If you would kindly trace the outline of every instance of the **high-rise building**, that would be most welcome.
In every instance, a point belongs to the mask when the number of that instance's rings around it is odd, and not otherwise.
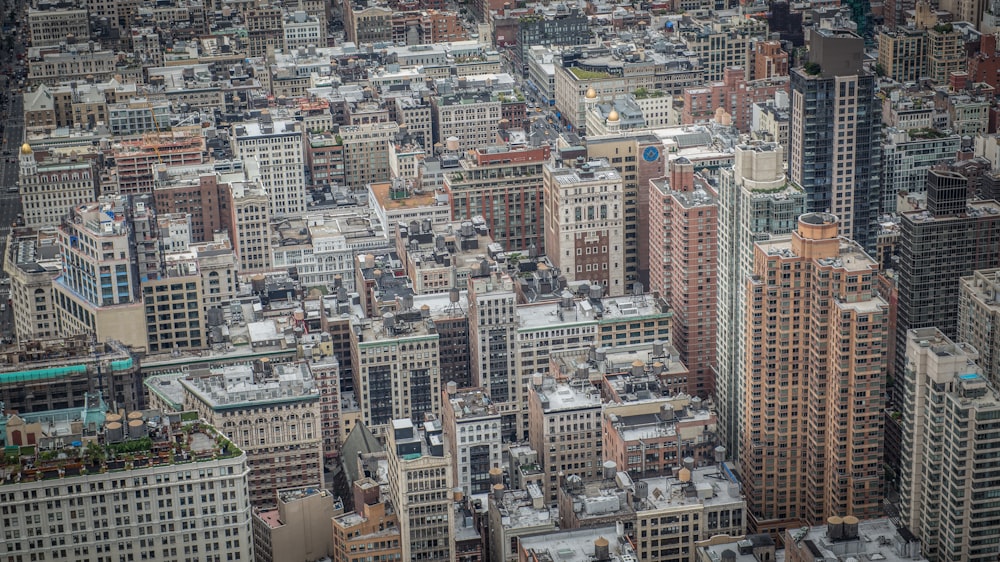
[[[879,129],[880,123],[874,88],[875,76],[863,68],[864,40],[853,32],[820,28],[812,33],[808,63],[791,71],[790,178],[806,192],[806,212],[828,212],[839,216],[840,235],[852,238],[868,250],[874,248],[877,223],[878,199]]]
[[[409,418],[419,423],[426,414],[438,414],[441,408],[442,390],[439,356],[439,337],[433,322],[427,322],[430,312],[413,309],[413,296],[406,291],[400,298],[400,304],[394,312],[386,312],[373,321],[365,320],[351,331],[351,361],[355,365],[353,386],[361,408],[363,422],[369,429],[385,431],[393,419]]]
[[[539,453],[542,469],[545,475],[542,490],[550,503],[555,501],[562,477],[576,476],[584,481],[599,479],[603,474],[602,458],[601,415],[602,406],[600,394],[586,379],[559,380],[541,375],[535,375],[529,388],[528,395],[529,441],[533,449]]]
[[[391,170],[389,152],[390,146],[399,132],[399,126],[394,122],[374,123],[339,127],[339,135],[343,142],[343,158],[344,182],[349,189],[362,190],[367,184],[389,181],[391,176]]]
[[[501,420],[500,413],[487,394],[477,389],[458,389],[458,385],[449,382],[442,406],[442,428],[446,436],[444,444],[451,457],[457,487],[461,487],[465,495],[487,494],[492,490],[491,470],[501,466],[502,446],[505,440],[501,430]]]
[[[661,294],[671,306],[676,318],[671,340],[679,352],[681,361],[689,368],[687,393],[705,398],[714,394],[714,372],[716,357],[716,330],[718,235],[717,223],[718,203],[714,189],[699,175],[694,174],[694,165],[686,158],[680,157],[670,162],[669,178],[650,181],[650,273],[651,289]]]
[[[256,5],[249,8],[245,13],[248,44],[248,57],[263,57],[274,51],[282,48],[283,35],[282,30],[282,10],[280,5],[273,4],[269,5]]]
[[[24,213],[24,225],[30,228],[58,225],[70,207],[93,201],[95,197],[99,174],[93,160],[77,157],[60,157],[50,153],[40,163],[29,144],[25,143],[20,150],[18,187]]]
[[[162,215],[176,213],[190,215],[191,228],[190,237],[193,243],[212,241],[215,233],[223,228],[223,217],[220,206],[225,200],[224,187],[218,183],[218,175],[213,165],[195,165],[193,166],[157,166],[154,174],[152,190],[157,211]]]
[[[305,212],[304,142],[303,133],[298,124],[291,120],[275,119],[269,114],[262,114],[257,122],[246,122],[234,125],[232,131],[232,143],[234,156],[245,161],[255,159],[258,164],[263,187],[267,193],[271,216],[293,215]]]
[[[12,312],[14,332],[20,342],[31,342],[58,336],[58,327],[55,314],[52,289],[53,279],[60,274],[62,267],[55,229],[36,230],[14,228],[7,237],[3,262],[3,270],[10,282],[8,297]]]
[[[954,172],[931,169],[927,177],[927,209],[901,213],[898,268],[898,299],[896,317],[895,352],[894,362],[890,365],[894,383],[893,391],[901,396],[906,376],[904,372],[907,332],[913,328],[936,327],[947,337],[954,338],[957,334],[960,278],[979,270],[1000,267],[1000,205],[995,201],[969,201],[965,178]]]
[[[471,367],[474,385],[484,390],[495,403],[507,402],[519,395],[514,347],[519,323],[515,306],[516,300],[513,281],[509,276],[498,273],[485,276],[470,277],[468,290],[471,357]],[[509,430],[513,430],[513,423],[508,421]]]
[[[994,499],[1000,489],[992,464],[986,460],[1000,456],[1000,443],[995,436],[996,420],[1000,419],[1000,393],[980,373],[975,363],[978,353],[966,344],[955,343],[937,328],[930,327],[909,330],[906,335],[903,410],[904,427],[900,514],[903,522],[920,540],[924,557],[940,562],[979,561],[995,560],[1000,552],[1000,545],[987,538],[1000,532],[1000,520],[993,516],[996,510]]]
[[[972,345],[979,353],[978,363],[983,373],[994,387],[1000,387],[1000,269],[976,270],[972,275],[960,278],[960,288],[958,317],[957,340]]]
[[[253,509],[252,522],[254,546],[254,561],[259,562],[270,562],[285,560],[319,560],[333,555],[333,534],[330,529],[330,520],[343,513],[343,503],[329,491],[319,488],[291,488],[277,491],[277,508],[268,510]]]
[[[87,7],[73,3],[40,2],[27,9],[27,20],[30,43],[33,47],[57,46],[62,42],[66,42],[68,37],[73,37],[76,41],[87,42],[90,37],[90,28]]]
[[[146,198],[131,199],[125,196],[109,196],[93,202],[73,207],[58,228],[58,243],[63,265],[63,272],[53,283],[55,309],[60,335],[89,334],[101,341],[112,339],[140,348],[146,347],[146,327],[140,288],[141,276],[149,274],[160,267],[158,247],[155,239],[158,233],[155,216]],[[137,238],[136,229],[147,234]]]
[[[0,500],[8,513],[3,524],[5,559],[68,559],[93,562],[124,559],[152,559],[173,562],[195,558],[251,561],[253,554],[246,454],[212,427],[195,421],[183,421],[179,413],[134,410],[125,421],[120,414],[110,414],[99,393],[86,394],[82,407],[25,414],[0,414],[0,442],[7,447],[19,448],[22,454],[4,457],[0,470],[5,484],[0,488]]]
[[[464,151],[495,143],[497,141],[498,125],[501,115],[501,101],[489,91],[467,91],[432,98],[432,105],[435,141],[448,145],[448,149]]]
[[[526,252],[530,255],[544,255],[543,208],[543,166],[550,159],[550,146],[544,145],[537,148],[514,149],[504,146],[479,147],[457,162],[452,158],[446,167],[443,158],[444,188],[451,200],[453,220],[467,221],[478,215],[485,218],[492,238],[510,252]]]
[[[625,231],[624,254],[626,294],[636,281],[649,285],[650,270],[649,253],[650,213],[642,212],[649,204],[649,179],[663,177],[667,159],[661,139],[653,134],[588,136],[586,140],[587,157],[592,160],[603,159],[622,176],[624,199],[624,227]],[[588,98],[588,107],[596,102],[596,98]]]
[[[390,500],[398,515],[402,547],[402,560],[433,560],[443,562],[456,562],[454,545],[455,527],[453,504],[453,490],[455,483],[450,455],[444,449],[440,422],[430,422],[423,425],[423,430],[418,430],[411,419],[394,419],[387,436],[388,486]]]
[[[900,83],[917,82],[926,75],[927,62],[926,53],[926,30],[909,27],[899,27],[894,29],[884,29],[876,36],[878,47],[878,64],[886,76]]]
[[[250,471],[249,492],[251,502],[258,507],[275,508],[279,490],[287,488],[319,487],[323,481],[322,436],[320,430],[320,399],[308,363],[302,362],[276,364],[258,362],[254,364],[237,364],[214,368],[197,368],[193,370],[152,376],[145,380],[151,406],[167,412],[195,411],[229,440],[245,450]]]
[[[880,213],[897,213],[897,197],[899,193],[923,193],[926,189],[927,171],[935,164],[954,160],[961,148],[961,136],[957,134],[944,136],[934,131],[924,133],[918,130],[901,130],[894,128],[888,128],[882,145],[881,198],[879,205]]]
[[[747,498],[750,526],[756,532],[774,532],[790,527],[817,524],[829,516],[848,513],[862,519],[875,516],[882,510],[882,411],[884,403],[884,345],[887,339],[888,305],[873,291],[878,265],[857,243],[838,236],[837,218],[827,213],[807,213],[801,216],[793,235],[755,243],[752,274],[743,280],[746,286],[744,397],[740,438],[741,476]]]
[[[382,560],[401,560],[401,543],[398,515],[382,493],[380,483],[366,477],[353,482],[354,511],[333,518],[333,541],[334,559],[345,562],[366,562],[373,557],[378,557]]]
[[[926,49],[927,69],[926,75],[937,84],[942,86],[948,84],[952,73],[965,71],[967,63],[967,56],[965,50],[965,35],[950,23],[946,23],[933,26],[927,29]]]
[[[725,444],[733,458],[738,458],[739,430],[745,389],[742,382],[745,365],[745,317],[747,304],[744,279],[752,272],[754,242],[768,239],[772,236],[790,234],[795,228],[798,216],[804,212],[805,193],[787,180],[782,163],[784,149],[770,142],[736,146],[734,167],[721,170],[719,194],[718,249],[717,363],[715,375],[716,400]]]
[[[234,249],[239,259],[239,271],[244,274],[270,269],[274,260],[270,243],[270,206],[268,194],[262,186],[262,180],[256,161],[244,162],[243,170],[220,175],[219,182],[229,187],[223,189],[221,194],[220,209],[224,210],[223,223],[229,230]]]
[[[548,257],[570,280],[585,281],[603,286],[606,294],[620,297],[632,288],[625,283],[624,236],[624,204],[623,181],[621,175],[605,161],[593,161],[574,168],[548,165],[544,166],[544,234]]]

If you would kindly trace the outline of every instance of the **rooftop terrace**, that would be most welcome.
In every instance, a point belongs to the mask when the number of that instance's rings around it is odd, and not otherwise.
[[[88,395],[85,407],[30,414],[6,413],[0,417],[0,435],[3,439],[4,453],[0,467],[0,484],[7,485],[106,473],[145,469],[169,465],[201,462],[236,457],[243,452],[209,425],[199,422],[195,412],[165,413],[156,410],[134,411],[128,414],[107,412],[101,395]]]

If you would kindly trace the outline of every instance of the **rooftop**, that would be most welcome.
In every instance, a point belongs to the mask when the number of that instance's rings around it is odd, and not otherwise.
[[[565,478],[561,492],[570,498],[573,506],[574,517],[581,522],[589,520],[597,520],[608,517],[622,517],[630,519],[635,518],[635,510],[629,499],[627,485],[632,483],[627,473],[621,472],[613,479],[593,481],[584,483],[578,475],[571,475]]]
[[[786,550],[808,551],[811,558],[804,559],[845,562],[852,559],[859,562],[876,561],[884,562],[927,561],[920,554],[919,541],[906,528],[898,528],[887,518],[859,521],[852,518],[856,524],[856,534],[854,538],[831,540],[828,525],[786,530]]]
[[[145,383],[150,392],[158,394],[170,403],[183,404],[186,396],[191,395],[216,410],[238,408],[268,404],[285,404],[291,402],[318,400],[319,395],[307,362],[270,365],[266,360],[254,365],[246,364],[204,368],[178,373],[158,375],[147,378]]]
[[[459,390],[449,396],[447,403],[454,410],[456,419],[460,422],[465,422],[480,419],[487,417],[499,417],[499,413],[496,409],[488,395],[481,390]]]
[[[560,186],[572,186],[583,183],[600,182],[618,182],[623,180],[615,168],[610,167],[606,161],[601,160],[586,163],[577,168],[551,168],[551,175],[554,180],[558,182]]]
[[[697,505],[712,505],[738,503],[744,503],[739,482],[725,462],[718,465],[690,469],[686,467],[678,468],[677,475],[642,479],[637,482],[636,494],[640,499],[637,511],[659,510]]]
[[[109,412],[100,394],[87,394],[85,407],[28,414],[6,413],[0,416],[0,433],[5,449],[0,474],[1,484],[16,484],[110,472],[135,470],[182,463],[194,463],[235,457],[243,453],[211,426],[198,422],[196,412],[166,413],[155,410],[134,411],[128,414]]]
[[[547,534],[519,538],[520,549],[534,554],[538,562],[592,562],[595,558],[595,543],[604,544],[606,541],[610,558],[609,562],[638,562],[634,550],[627,542],[619,540],[615,526],[567,531],[559,531]]]
[[[463,270],[481,270],[482,261],[486,259],[488,252],[494,254],[502,252],[502,246],[494,244],[493,240],[489,235],[488,227],[483,217],[477,215],[470,220],[457,223],[433,224],[428,218],[421,222],[414,220],[408,224],[400,223],[396,230],[400,246],[406,251],[408,259],[417,270],[447,268],[454,267]]]
[[[602,347],[590,347],[554,352],[550,355],[551,361],[556,370],[566,376],[586,376],[597,383],[602,378],[618,398],[633,401],[660,397],[665,395],[659,382],[662,377],[688,374],[688,369],[679,359],[679,353],[672,345],[661,340],[650,343],[616,346],[610,349]],[[639,387],[647,392],[638,392]]]
[[[618,321],[626,319],[638,321],[647,318],[670,314],[670,310],[665,310],[657,300],[647,295],[598,298],[576,298],[573,293],[564,291],[560,300],[517,307],[517,312],[521,330],[551,329],[557,325],[580,323],[598,323]],[[581,294],[584,286],[589,287],[585,284],[578,287],[577,294]]]
[[[539,502],[544,503],[544,495],[537,484],[529,483],[526,490],[506,490],[499,501],[491,494],[489,501],[490,509],[496,509],[499,513],[502,525],[507,531],[522,529],[527,530],[540,527],[554,528],[558,514],[554,512],[544,505],[538,508]]]
[[[389,210],[406,209],[410,210],[414,208],[435,206],[439,204],[437,195],[434,191],[426,192],[406,181],[395,179],[391,182],[380,182],[369,184],[368,189],[381,209]]]
[[[567,382],[557,382],[553,377],[544,377],[541,385],[535,386],[543,410],[547,413],[569,410],[576,410],[588,408],[600,408],[602,403],[599,391],[586,379],[573,379]]]
[[[964,290],[969,292],[970,296],[977,301],[980,305],[985,306],[993,310],[1000,310],[1000,268],[995,269],[990,269],[974,271],[972,275],[961,278],[960,285]]]
[[[56,230],[52,228],[33,230],[19,228],[14,230],[11,235],[11,241],[8,250],[12,263],[27,274],[46,273],[55,274],[62,270],[62,264],[57,243],[58,234]]]

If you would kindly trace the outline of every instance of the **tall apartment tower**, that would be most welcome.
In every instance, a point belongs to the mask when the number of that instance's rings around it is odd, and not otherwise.
[[[626,293],[624,249],[624,197],[622,176],[605,161],[593,161],[574,168],[548,165],[544,167],[543,182],[545,247],[551,260],[570,280],[583,281],[602,285],[609,296],[622,296]]]
[[[819,29],[812,32],[808,63],[791,71],[791,93],[792,101],[789,168],[791,180],[803,188],[806,194],[807,212],[828,212],[839,216],[840,235],[852,238],[869,251],[873,249],[876,237],[879,184],[879,136],[880,118],[874,93],[875,77],[863,67],[864,40],[850,31]]]
[[[967,179],[955,172],[931,169],[927,178],[927,209],[901,213],[898,270],[898,301],[897,306],[894,362],[890,374],[894,375],[894,391],[902,397],[906,375],[904,371],[907,334],[913,328],[936,327],[948,338],[957,337],[960,279],[978,270],[1000,267],[1000,205],[995,201],[968,201],[967,196]]]
[[[669,178],[650,181],[650,273],[651,289],[660,293],[674,312],[672,342],[679,352],[681,361],[689,368],[687,393],[705,398],[714,394],[714,374],[716,353],[717,253],[718,249],[717,224],[718,202],[714,191],[702,177],[694,173],[694,164],[683,156],[670,162]]]
[[[978,353],[967,344],[954,343],[936,327],[908,330],[906,345],[906,381],[903,402],[904,433],[903,438],[903,467],[901,473],[901,517],[903,522],[920,540],[924,557],[940,562],[997,560],[1000,545],[985,538],[1000,533],[1000,521],[995,516],[995,498],[1000,487],[993,464],[983,460],[1000,456],[1000,440],[995,439],[996,420],[1000,418],[1000,393],[980,374],[975,362]]]
[[[156,235],[158,231],[152,210],[147,206],[147,198],[133,201],[127,196],[106,196],[95,202],[74,206],[58,228],[58,245],[63,265],[62,274],[53,281],[53,297],[60,334],[64,337],[77,334],[88,334],[100,341],[111,339],[140,348],[146,347],[145,318],[140,290],[141,278],[149,275],[159,264],[157,252],[147,253],[147,241],[156,249]]]
[[[255,159],[258,163],[263,186],[268,196],[271,216],[283,215],[287,216],[302,213],[305,209],[304,143],[303,134],[299,124],[290,120],[275,119],[269,114],[262,114],[257,122],[246,122],[232,126],[232,141],[235,157],[244,160]]]
[[[987,379],[996,387],[1000,387],[1000,269],[977,270],[971,275],[960,279],[960,287],[957,336],[958,341],[968,343],[979,351],[978,363]]]
[[[863,519],[879,515],[882,499],[882,430],[884,346],[887,338],[888,304],[873,291],[878,265],[857,243],[838,236],[838,218],[826,213],[808,213],[801,216],[793,235],[755,244],[752,275],[746,278],[745,357],[743,420],[740,430],[741,474],[750,514],[749,523],[754,532],[772,532],[787,528],[821,523],[826,517],[847,514]]]
[[[471,364],[473,384],[486,392],[494,403],[506,403],[519,396],[515,352],[516,333],[519,325],[515,306],[516,298],[512,279],[505,274],[491,273],[490,275],[470,277],[468,287],[470,344],[471,350]],[[517,430],[516,414],[503,415],[502,425],[505,438]],[[528,404],[521,404],[522,409],[526,412]],[[516,439],[523,438],[517,434]]]
[[[804,212],[805,196],[803,191],[786,180],[783,163],[784,148],[772,143],[752,143],[735,147],[734,166],[720,172],[718,239],[717,365],[715,375],[716,401],[725,445],[733,458],[738,458],[739,430],[744,389],[742,379],[745,366],[745,336],[743,319],[746,313],[745,279],[752,271],[754,242],[768,240],[773,235],[790,234],[796,227],[797,217]]]
[[[440,423],[427,423],[421,432],[409,418],[392,420],[387,437],[388,483],[389,495],[399,517],[402,548],[402,560],[432,560],[444,562],[455,562],[456,558],[453,538],[455,534],[453,492],[455,482],[450,454],[445,453]]]

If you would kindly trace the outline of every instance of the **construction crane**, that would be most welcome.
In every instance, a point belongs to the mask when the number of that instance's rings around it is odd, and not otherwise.
[[[159,141],[161,134],[161,132],[157,122],[156,116],[153,110],[153,106],[150,102],[148,109],[152,119],[152,123],[154,128],[156,132],[156,141],[152,143],[153,148],[157,158],[159,164],[163,163],[161,155],[159,151]]]

